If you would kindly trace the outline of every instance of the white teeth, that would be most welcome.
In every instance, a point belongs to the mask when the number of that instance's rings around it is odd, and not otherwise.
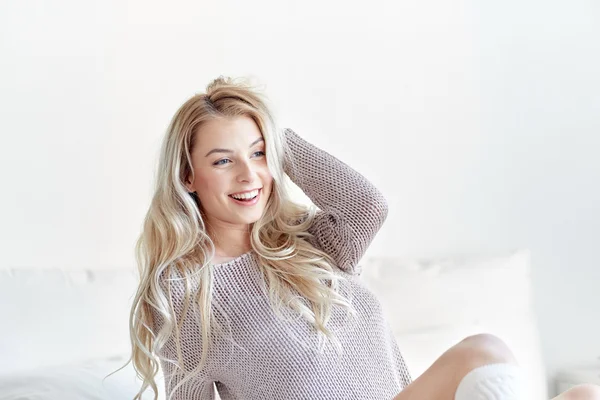
[[[254,190],[246,193],[240,194],[232,194],[231,197],[238,199],[250,199],[258,195],[259,190]]]

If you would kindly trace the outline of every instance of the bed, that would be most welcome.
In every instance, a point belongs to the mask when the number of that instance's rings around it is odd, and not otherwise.
[[[104,380],[105,376],[126,363],[129,349],[128,316],[136,281],[133,269],[122,268],[65,270],[6,267],[0,270],[0,313],[3,317],[0,342],[0,400],[89,400],[109,400],[132,399],[140,385],[130,365]],[[360,262],[362,280],[379,296],[414,379],[449,347],[468,335],[486,332],[499,336],[512,348],[527,376],[529,400],[547,400],[547,386],[536,321],[532,306],[530,272],[532,255],[525,248],[492,255],[454,255],[412,258],[390,257],[367,257]],[[162,381],[160,398],[164,399]],[[153,398],[148,391],[144,399]]]

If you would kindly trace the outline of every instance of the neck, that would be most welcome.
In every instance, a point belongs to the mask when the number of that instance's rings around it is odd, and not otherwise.
[[[207,221],[207,231],[215,246],[215,257],[221,257],[234,258],[246,253],[251,250],[250,237],[251,225],[238,225],[224,224],[217,221],[211,221],[209,224]]]

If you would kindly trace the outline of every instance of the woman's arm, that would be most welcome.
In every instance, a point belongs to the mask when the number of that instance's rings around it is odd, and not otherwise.
[[[320,210],[309,232],[314,235],[314,244],[327,253],[336,261],[339,268],[350,273],[360,273],[356,268],[359,261],[386,219],[388,211],[388,205],[381,192],[362,175],[335,157],[304,140],[291,129],[285,129],[286,153],[284,168],[290,178],[312,201]]]

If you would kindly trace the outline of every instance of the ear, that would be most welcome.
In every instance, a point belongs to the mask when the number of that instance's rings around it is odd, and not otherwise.
[[[193,186],[193,179],[191,175],[190,175],[186,178],[185,183],[185,185],[188,191],[188,192],[192,193],[196,191]]]

